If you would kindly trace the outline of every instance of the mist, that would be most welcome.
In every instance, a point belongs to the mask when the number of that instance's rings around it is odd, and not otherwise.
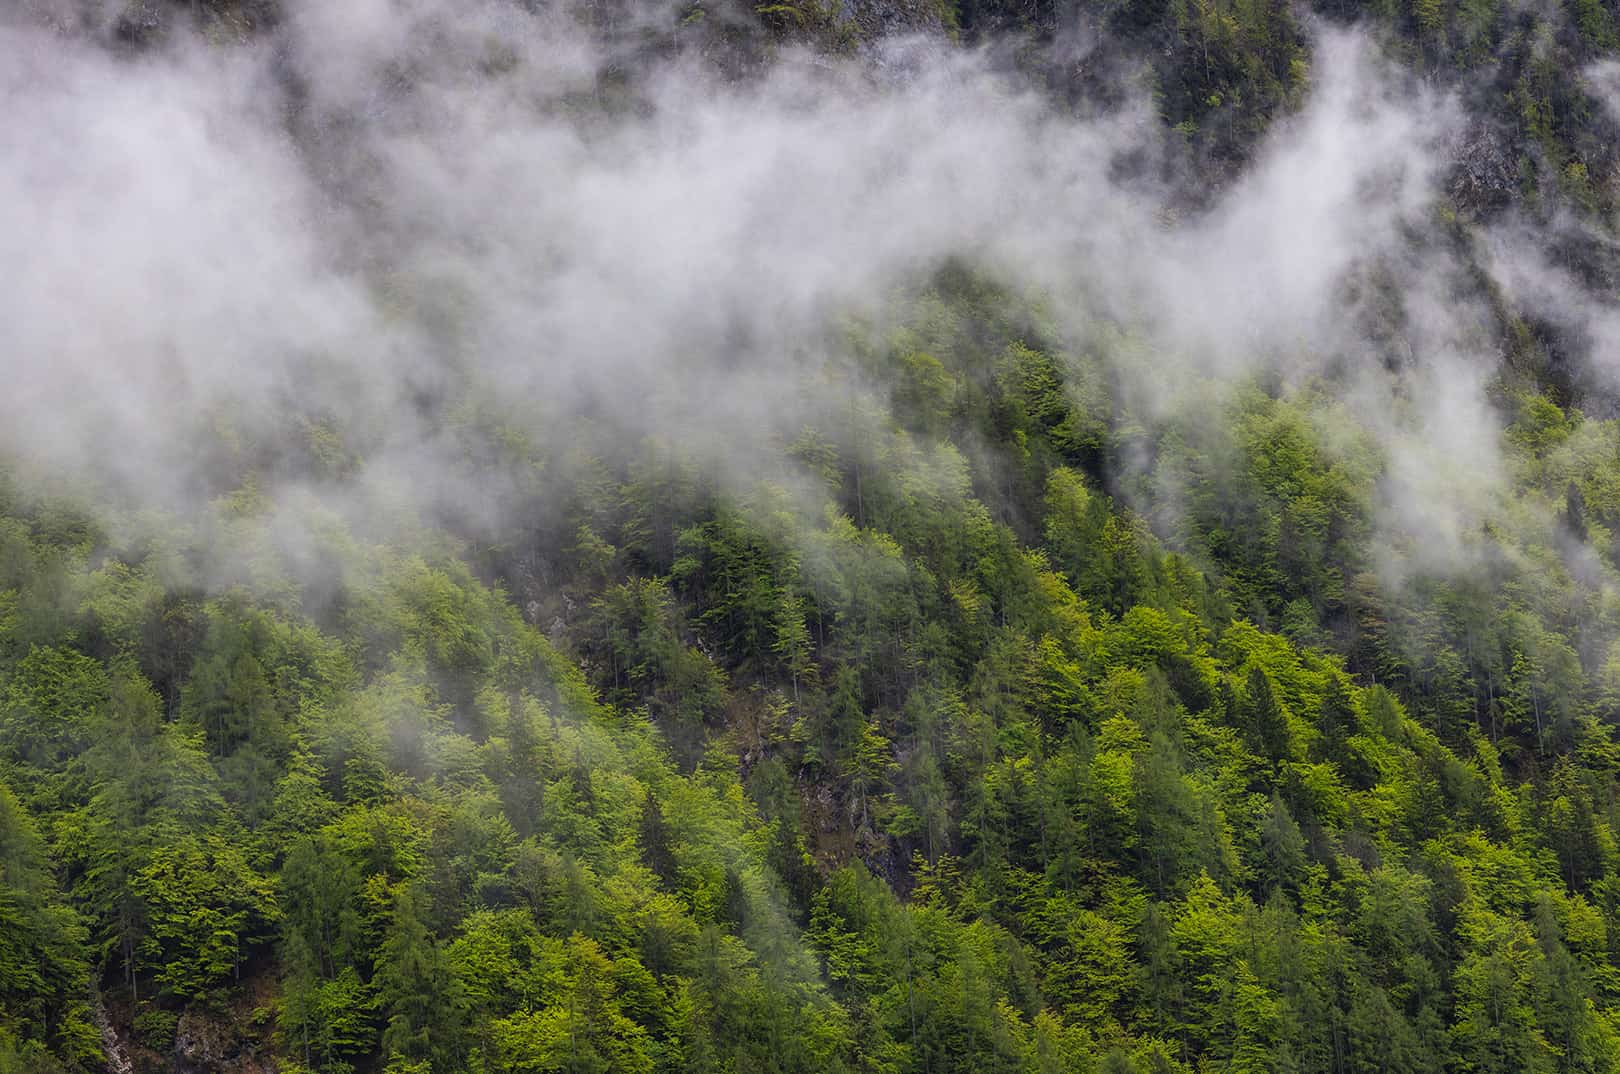
[[[760,446],[803,425],[817,370],[836,357],[847,318],[882,322],[890,298],[954,259],[1036,297],[1074,349],[1123,332],[1137,344],[1108,355],[1126,408],[1148,423],[1200,422],[1232,387],[1266,375],[1294,388],[1323,387],[1384,446],[1377,524],[1425,570],[1469,564],[1468,534],[1508,490],[1488,386],[1500,357],[1486,308],[1461,285],[1462,265],[1436,234],[1435,199],[1465,114],[1457,102],[1387,65],[1364,34],[1318,27],[1306,100],[1276,125],[1249,167],[1202,210],[1178,207],[1179,156],[1141,87],[1122,83],[1118,106],[1063,110],[992,55],[926,36],[884,40],[838,59],[787,48],[751,77],[732,78],[694,50],[643,59],[634,80],[616,79],[633,26],[609,43],[565,14],[419,0],[335,4],[291,2],[279,27],[240,39],[175,31],[160,45],[129,54],[25,18],[0,31],[0,243],[13,280],[0,294],[6,336],[0,446],[34,480],[113,489],[126,503],[197,515],[250,471],[270,504],[316,501],[357,522],[430,509],[494,531],[503,515],[500,484],[472,485],[442,417],[455,399],[492,399],[541,444],[587,415],[631,447],[648,437],[673,443],[745,486]],[[316,427],[329,433],[348,462],[323,481],[275,462]],[[1138,508],[1175,514],[1169,488]],[[668,29],[673,13],[649,8],[646,27]]]
[[[1601,11],[1387,9],[1361,26],[1329,23],[1340,4],[1096,5],[1063,17],[1038,4],[766,5],[450,0],[26,0],[0,17],[0,903],[28,928],[0,932],[0,966],[64,968],[0,979],[0,1068],[60,1050],[76,1072],[131,1050],[142,1069],[289,1063],[289,1069],[1034,1069],[1180,1070],[1282,1055],[1303,1069],[1471,1067],[1503,1054],[1594,1070],[1620,1067],[1601,938],[1616,927],[1613,723],[1620,713],[1620,434],[1611,403],[1620,384],[1620,249],[1610,237],[1620,177],[1586,174],[1620,118],[1619,34]]]

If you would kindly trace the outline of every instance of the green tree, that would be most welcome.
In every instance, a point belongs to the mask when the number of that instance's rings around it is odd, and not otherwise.
[[[425,899],[417,884],[405,884],[395,898],[392,922],[380,951],[374,983],[386,1022],[382,1036],[383,1049],[392,1065],[408,1069],[411,1064],[421,1064],[434,1074],[455,1074],[465,1056],[464,994],[459,981],[452,975],[443,952],[427,926]]]

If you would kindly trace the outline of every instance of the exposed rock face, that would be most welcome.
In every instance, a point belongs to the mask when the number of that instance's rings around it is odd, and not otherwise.
[[[256,1041],[245,1039],[228,1016],[188,1009],[180,1018],[177,1027],[169,1074],[273,1074],[278,1069],[273,1059],[264,1054]]]
[[[1517,191],[1518,179],[1517,169],[1506,141],[1501,132],[1484,125],[1476,125],[1460,139],[1454,150],[1453,162],[1448,184],[1450,194],[1459,207],[1481,215],[1503,208],[1512,202]]]
[[[840,5],[840,18],[854,23],[865,37],[870,38],[882,35],[940,31],[944,29],[944,14],[947,8],[936,0],[844,0]]]
[[[102,1045],[106,1058],[106,1074],[133,1074],[134,1067],[125,1045],[108,1013],[99,988],[92,984],[91,991],[91,1000],[94,1020],[101,1037]]]

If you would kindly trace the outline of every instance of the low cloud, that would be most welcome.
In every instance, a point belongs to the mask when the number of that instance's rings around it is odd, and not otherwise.
[[[407,500],[498,521],[498,490],[468,488],[433,401],[469,386],[527,420],[542,443],[579,413],[706,452],[719,471],[754,472],[748,446],[799,427],[805,373],[833,351],[840,316],[882,316],[888,297],[955,257],[1047,298],[1057,329],[1078,347],[1121,327],[1140,343],[1113,356],[1127,406],[1151,420],[1190,420],[1220,386],[1267,373],[1301,385],[1325,377],[1390,454],[1381,523],[1437,558],[1465,555],[1463,539],[1505,487],[1486,384],[1497,360],[1485,310],[1450,283],[1459,267],[1429,236],[1447,141],[1464,122],[1457,105],[1384,66],[1361,35],[1320,31],[1304,107],[1278,123],[1247,172],[1195,217],[1175,219],[1160,167],[1122,169],[1123,160],[1172,160],[1171,138],[1140,95],[1104,115],[1070,116],[979,53],[925,37],[880,42],[858,57],[831,59],[789,50],[748,81],[725,80],[695,52],[647,53],[630,82],[603,73],[625,61],[568,17],[495,2],[293,0],[278,28],[230,45],[176,32],[160,47],[120,56],[82,35],[12,25],[0,40],[0,254],[16,274],[0,295],[8,392],[0,397],[0,449],[44,473],[87,477],[141,500],[190,511],[218,494],[218,447],[274,460],[278,443],[316,423],[338,430],[363,463],[323,497],[357,507]],[[308,476],[267,467],[268,496],[304,500]],[[641,29],[668,30],[675,13],[654,8]]]

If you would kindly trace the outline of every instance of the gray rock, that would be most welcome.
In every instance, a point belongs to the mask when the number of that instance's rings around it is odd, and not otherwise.
[[[1516,196],[1518,185],[1518,174],[1515,159],[1507,140],[1501,132],[1482,124],[1475,124],[1458,139],[1452,151],[1452,161],[1447,184],[1448,191],[1458,208],[1476,215],[1484,215],[1507,206]]]

